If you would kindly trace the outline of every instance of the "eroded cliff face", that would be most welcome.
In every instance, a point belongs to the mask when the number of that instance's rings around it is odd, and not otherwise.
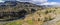
[[[1,20],[4,21],[8,21],[16,19],[25,18],[25,15],[27,15],[35,12],[39,9],[41,9],[41,6],[36,5],[28,2],[22,2],[14,1],[16,2],[9,1],[7,1],[3,3],[0,3],[0,22]],[[1,4],[2,4],[2,5],[1,6]]]

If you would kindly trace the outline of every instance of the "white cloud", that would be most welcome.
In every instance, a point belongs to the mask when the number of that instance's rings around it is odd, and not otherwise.
[[[56,2],[48,2],[48,0],[16,0],[18,1],[25,2],[29,2],[39,5],[59,5],[60,3]],[[3,0],[0,0],[0,2],[2,2],[6,0],[1,1]]]
[[[17,0],[20,1],[25,2],[29,2],[39,5],[59,5],[60,3],[56,2],[48,2],[48,0]]]
[[[5,2],[1,0],[0,0],[0,2]]]
[[[38,5],[42,3],[45,3],[49,0],[32,0],[31,2]]]
[[[47,2],[47,0],[31,0],[34,2]]]
[[[56,2],[49,2],[40,4],[41,5],[60,5],[60,3]]]
[[[25,2],[29,2],[37,4],[40,3],[44,3],[48,1],[49,0],[16,0],[18,1]]]
[[[16,1],[26,2],[36,3],[40,3],[47,2],[47,0],[18,0]],[[0,2],[7,1],[14,1],[16,0],[0,0]]]
[[[36,4],[44,3],[48,1],[49,0],[18,0],[16,1],[24,2],[30,2]],[[4,1],[14,1],[16,0],[3,0]],[[1,0],[0,1],[3,1]]]
[[[25,2],[29,2],[33,0],[18,0],[16,1]]]

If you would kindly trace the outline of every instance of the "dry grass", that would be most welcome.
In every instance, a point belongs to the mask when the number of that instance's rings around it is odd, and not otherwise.
[[[57,8],[46,8],[48,9],[39,10],[34,13],[27,15],[26,14],[26,18],[22,21],[21,20],[14,22],[8,23],[5,25],[43,25],[44,22],[48,21],[53,20],[56,15],[59,14],[60,14],[60,8],[55,9]],[[58,22],[58,25],[60,25],[60,22]]]

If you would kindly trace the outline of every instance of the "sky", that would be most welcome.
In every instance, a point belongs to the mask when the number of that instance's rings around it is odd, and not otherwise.
[[[48,0],[48,2],[60,2],[60,0]]]
[[[29,2],[39,5],[60,5],[60,0],[17,0],[16,1],[25,2]],[[0,0],[0,2],[9,1],[15,1],[15,0]]]

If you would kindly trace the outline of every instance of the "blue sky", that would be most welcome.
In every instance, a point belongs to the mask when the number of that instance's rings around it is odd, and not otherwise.
[[[48,2],[60,2],[60,0],[48,0]]]
[[[60,0],[17,0],[17,1],[22,1],[22,2],[31,2],[31,3],[34,3],[38,5],[60,5]],[[7,0],[0,0],[0,2],[8,1]],[[13,0],[14,2],[15,0]],[[9,1],[9,0],[8,0]],[[12,1],[12,0],[11,0]]]
[[[47,0],[47,2],[42,4],[43,5],[60,5],[60,0]]]

